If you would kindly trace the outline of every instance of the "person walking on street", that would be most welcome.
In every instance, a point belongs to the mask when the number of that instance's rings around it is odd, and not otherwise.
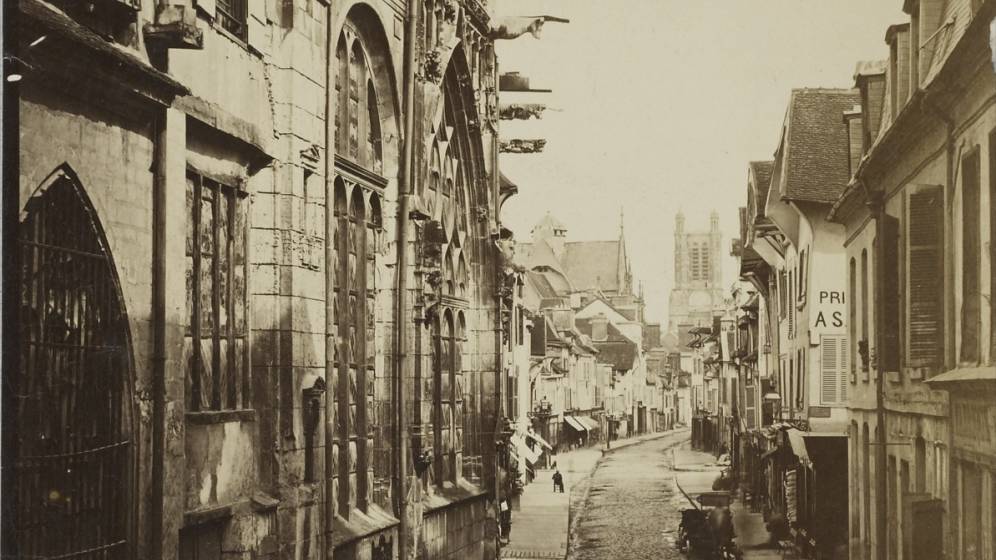
[[[564,493],[563,477],[558,468],[553,475],[554,492]]]

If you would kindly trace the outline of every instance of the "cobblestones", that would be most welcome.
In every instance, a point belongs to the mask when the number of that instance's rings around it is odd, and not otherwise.
[[[588,487],[572,527],[571,547],[568,556],[569,560],[634,559],[654,559],[666,560],[686,558],[676,548],[674,543],[681,510],[687,503],[674,486],[674,472],[670,448],[688,439],[685,433],[625,448],[606,455],[591,478],[586,483]],[[715,473],[682,473],[683,477],[694,477],[709,481]]]

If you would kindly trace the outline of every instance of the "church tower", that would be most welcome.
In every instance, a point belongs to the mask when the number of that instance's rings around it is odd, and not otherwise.
[[[714,209],[709,215],[709,230],[687,232],[684,214],[680,211],[675,215],[674,238],[674,279],[669,301],[669,319],[668,332],[675,333],[697,326],[712,326],[714,312],[722,310],[723,301],[722,256],[722,235],[718,213]]]

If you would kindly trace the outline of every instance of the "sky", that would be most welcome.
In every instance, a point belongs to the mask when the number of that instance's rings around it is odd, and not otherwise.
[[[856,61],[887,58],[886,27],[909,20],[902,10],[902,0],[531,0],[496,0],[495,15],[553,15],[570,19],[570,24],[546,23],[538,40],[529,35],[496,43],[500,73],[517,71],[530,78],[532,88],[552,88],[552,94],[501,94],[501,101],[543,101],[550,107],[539,121],[501,121],[501,137],[540,137],[549,140],[542,154],[501,154],[500,169],[519,186],[519,193],[503,206],[502,221],[524,242],[533,226],[548,211],[567,226],[569,241],[617,239],[623,211],[628,252],[636,281],[644,283],[648,320],[666,323],[667,301],[673,278],[673,217],[680,208],[686,216],[686,231],[707,230],[710,210],[718,210],[723,231],[724,277],[727,287],[736,280],[736,261],[729,256],[730,238],[738,237],[738,207],[745,205],[748,161],[773,159],[791,89],[805,87],[852,87]]]

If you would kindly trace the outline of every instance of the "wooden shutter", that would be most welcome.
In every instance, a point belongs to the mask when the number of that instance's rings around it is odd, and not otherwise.
[[[839,386],[840,390],[839,395],[839,401],[844,404],[849,396],[847,391],[849,379],[849,338],[843,335],[839,337],[838,360],[837,364],[838,366]]]
[[[908,350],[909,365],[914,368],[937,367],[943,363],[944,332],[943,327],[943,226],[944,208],[943,187],[938,185],[924,185],[910,193],[907,206],[906,227],[907,238]]]
[[[960,362],[973,365],[979,363],[980,353],[981,309],[980,282],[980,193],[981,179],[980,150],[974,149],[971,153],[962,159],[962,207],[961,215],[962,241],[962,256],[960,268],[962,272],[961,333]]]
[[[839,341],[837,336],[821,336],[821,401],[825,404],[838,403],[839,397],[840,378],[839,373],[840,369],[839,365]]]
[[[989,134],[989,172],[990,236],[989,250],[990,262],[990,325],[990,352],[989,359],[990,363],[996,363],[996,304],[993,300],[996,296],[996,270],[994,266],[996,262],[996,128]]]
[[[845,402],[847,398],[849,345],[847,336],[841,335],[823,335],[821,339],[821,400],[823,404],[837,404]]]
[[[879,353],[879,367],[881,371],[890,372],[899,370],[900,352],[899,343],[900,321],[899,305],[901,290],[899,265],[899,220],[886,214],[883,218],[883,231],[884,237],[877,246],[878,253],[877,258],[881,260],[884,277],[878,292],[878,297],[883,298],[882,307],[883,317],[879,324],[879,328],[883,329],[881,341],[883,346]]]
[[[545,316],[537,316],[533,321],[533,328],[531,334],[531,354],[535,356],[543,356],[546,352],[546,335]]]

